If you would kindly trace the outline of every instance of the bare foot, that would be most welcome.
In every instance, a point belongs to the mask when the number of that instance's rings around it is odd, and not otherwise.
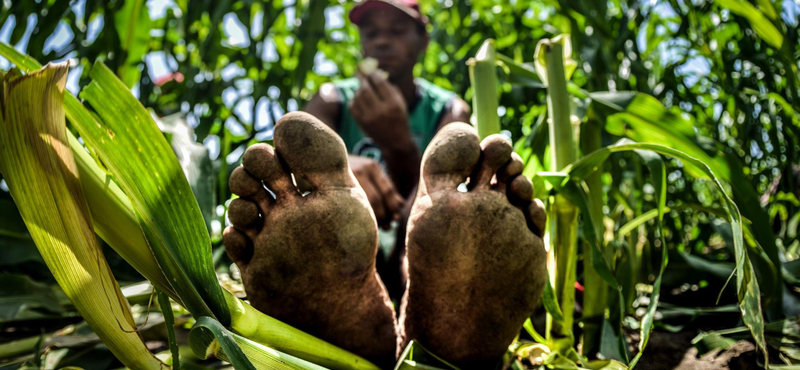
[[[491,369],[498,365],[503,355],[539,301],[544,286],[546,253],[541,238],[546,216],[542,202],[532,199],[533,191],[530,181],[520,174],[523,166],[518,156],[512,154],[511,144],[502,136],[492,135],[481,143],[475,130],[465,123],[452,123],[442,128],[424,153],[420,185],[408,224],[407,249],[409,278],[408,289],[402,303],[400,323],[401,350],[414,338],[429,350],[463,369]],[[458,192],[457,187],[469,177],[468,192]]]
[[[312,116],[302,112],[288,113],[276,123],[274,141],[275,149],[266,144],[257,144],[248,148],[243,157],[243,167],[237,168],[230,177],[230,190],[241,197],[230,203],[229,218],[233,225],[224,231],[224,243],[228,254],[241,270],[243,282],[251,304],[257,309],[304,331],[364,357],[380,366],[391,366],[394,360],[396,344],[395,316],[388,295],[375,270],[375,259],[377,251],[377,225],[364,191],[359,186],[348,166],[345,146],[336,133]],[[311,184],[311,192],[303,196],[291,181],[290,173]],[[264,186],[276,195],[273,199]]]

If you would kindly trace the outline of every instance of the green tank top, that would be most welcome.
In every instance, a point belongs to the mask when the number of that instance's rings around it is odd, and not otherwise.
[[[419,100],[409,113],[410,129],[413,139],[422,153],[435,134],[440,119],[449,101],[455,97],[454,93],[435,85],[428,81],[418,77],[415,81],[418,87]],[[334,81],[334,85],[337,89],[342,104],[339,125],[337,129],[347,148],[348,153],[371,158],[383,164],[380,149],[365,135],[352,116],[348,108],[348,104],[361,84],[355,77],[342,80]]]

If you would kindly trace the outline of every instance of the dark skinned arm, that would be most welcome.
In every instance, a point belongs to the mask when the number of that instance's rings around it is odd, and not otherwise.
[[[361,83],[349,105],[350,112],[364,133],[371,138],[375,145],[381,150],[387,169],[392,180],[401,195],[407,198],[416,184],[419,174],[420,154],[411,134],[407,103],[399,89],[388,81],[375,73],[365,75],[357,74]]]

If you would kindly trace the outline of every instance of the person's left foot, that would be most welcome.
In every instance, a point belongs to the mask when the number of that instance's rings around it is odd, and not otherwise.
[[[296,112],[287,114],[275,126],[274,149],[266,144],[254,144],[244,153],[243,164],[232,173],[229,183],[232,192],[241,197],[231,202],[228,215],[233,225],[225,230],[223,240],[227,252],[240,269],[248,298],[256,309],[320,338],[364,357],[382,367],[390,367],[394,362],[396,343],[395,317],[388,295],[375,270],[375,258],[377,250],[377,224],[366,196],[349,169],[345,147],[341,139],[331,129],[309,114]],[[312,188],[308,194],[301,194],[292,182],[290,174],[311,184]],[[275,195],[270,195],[264,185]]]
[[[546,216],[542,202],[532,199],[533,191],[530,180],[521,175],[523,167],[520,157],[512,155],[512,148],[508,140],[498,135],[489,136],[481,143],[474,128],[464,123],[452,123],[443,127],[428,146],[423,157],[420,184],[408,224],[407,245],[409,284],[400,310],[401,350],[412,340],[416,340],[433,353],[463,369],[491,369],[498,365],[503,355],[541,298],[546,276],[545,261],[546,255],[542,239]],[[468,179],[468,192],[460,192],[456,188]]]

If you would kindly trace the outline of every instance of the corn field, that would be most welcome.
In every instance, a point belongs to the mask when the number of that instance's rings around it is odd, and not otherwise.
[[[510,139],[537,198],[546,205],[547,280],[537,310],[527,319],[502,359],[502,369],[667,369],[800,368],[800,34],[800,3],[795,0],[640,1],[528,0],[429,0],[420,3],[430,20],[428,46],[414,73],[460,96],[472,106],[471,123],[481,138],[500,133]],[[247,301],[240,274],[222,244],[233,194],[227,182],[251,145],[271,142],[276,124],[285,113],[301,110],[325,82],[353,76],[361,59],[358,29],[346,17],[355,4],[349,1],[48,0],[2,2],[0,11],[0,369],[380,369],[368,360],[256,310]],[[394,369],[458,369],[414,340],[399,355]]]

